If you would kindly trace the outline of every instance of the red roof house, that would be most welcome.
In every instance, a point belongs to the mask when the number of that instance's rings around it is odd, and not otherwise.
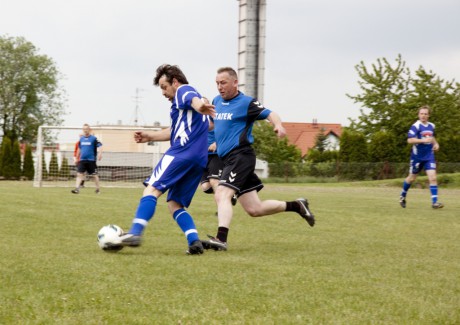
[[[342,128],[341,124],[334,124],[318,123],[314,118],[313,123],[303,123],[287,122],[283,122],[283,126],[285,127],[287,133],[287,137],[290,144],[296,145],[301,151],[303,156],[307,155],[308,150],[314,147],[316,138],[318,134],[322,131],[327,136],[329,141],[330,149],[338,149],[338,141],[340,137],[342,132]]]

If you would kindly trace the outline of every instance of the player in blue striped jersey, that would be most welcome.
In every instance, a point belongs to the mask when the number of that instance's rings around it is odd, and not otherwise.
[[[168,190],[167,202],[169,210],[177,223],[186,236],[188,244],[188,254],[201,254],[203,250],[193,219],[185,208],[189,206],[198,185],[207,162],[207,139],[209,128],[209,119],[207,115],[215,114],[214,106],[203,101],[201,96],[196,89],[189,85],[184,73],[177,66],[163,65],[157,69],[154,84],[160,87],[164,96],[172,103],[170,111],[171,124],[169,128],[152,133],[142,132],[135,132],[135,142],[142,143],[152,141],[170,141],[170,147],[155,168],[148,181],[128,234],[122,235],[122,245],[134,247],[141,245],[141,236],[145,228],[155,212],[158,198]]]
[[[256,155],[251,145],[253,142],[252,129],[255,121],[268,119],[273,125],[275,131],[279,137],[284,137],[286,133],[278,114],[266,108],[254,98],[245,95],[238,90],[238,78],[234,69],[227,67],[218,69],[216,80],[218,90],[220,94],[213,101],[216,111],[216,115],[214,119],[214,129],[217,146],[217,152],[224,164],[223,170],[216,193],[216,199],[218,206],[218,227],[216,237],[212,237],[207,241],[203,241],[204,249],[227,250],[227,238],[233,213],[231,202],[232,196],[236,194],[243,209],[252,217],[261,217],[287,211],[296,212],[312,226],[316,223],[314,217],[309,208],[308,201],[303,198],[288,202],[273,200],[261,201],[258,195],[258,191],[262,190],[263,184],[255,173]]]
[[[423,106],[419,109],[418,116],[419,120],[412,125],[408,133],[408,143],[412,145],[410,160],[410,169],[409,174],[403,183],[403,187],[400,198],[400,204],[404,209],[406,206],[406,200],[407,192],[421,170],[425,169],[427,175],[429,180],[432,203],[432,208],[436,209],[444,207],[443,203],[438,202],[438,190],[436,174],[436,163],[434,155],[434,151],[439,150],[439,145],[435,137],[435,124],[428,122],[430,114],[430,108],[427,106]]]

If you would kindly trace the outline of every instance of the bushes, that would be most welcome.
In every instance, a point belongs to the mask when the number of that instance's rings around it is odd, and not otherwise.
[[[12,141],[8,136],[4,136],[1,144],[0,151],[0,175],[5,179],[17,180],[21,178],[21,176],[27,179],[33,179],[34,175],[34,170],[32,152],[30,146],[25,147],[24,161],[22,162],[21,158],[21,154],[20,145],[18,141]]]
[[[12,143],[9,137],[5,136],[3,139],[1,149],[2,154],[1,155],[1,175],[6,179],[19,179],[21,175],[21,157],[19,145],[18,141],[15,141]]]
[[[35,172],[33,160],[31,147],[28,145],[26,145],[24,157],[22,175],[25,179],[29,180],[33,180]]]

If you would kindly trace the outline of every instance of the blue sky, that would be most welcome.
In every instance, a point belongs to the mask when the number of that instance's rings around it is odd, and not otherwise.
[[[162,97],[159,89],[152,86],[154,71],[162,63],[178,64],[186,74],[190,82],[204,95],[211,98],[216,95],[215,72],[221,66],[237,66],[238,0],[170,0],[166,1],[76,0],[2,0],[0,14],[0,35],[22,36],[36,45],[42,53],[53,58],[64,77],[62,84],[68,96],[66,125],[80,126],[84,123],[132,123],[134,118],[136,88],[140,88],[139,121],[143,124],[152,124],[155,120],[164,125],[169,124],[169,103]],[[431,1],[423,0],[377,1],[354,0],[347,1],[279,0],[267,0],[266,66],[264,105],[280,114],[285,122],[311,122],[314,117],[320,122],[348,124],[348,118],[358,117],[360,107],[346,97],[346,93],[355,94],[359,91],[355,67],[361,60],[370,65],[383,56],[393,62],[399,53],[413,71],[421,66],[436,73],[443,79],[460,81],[460,0],[446,0]]]

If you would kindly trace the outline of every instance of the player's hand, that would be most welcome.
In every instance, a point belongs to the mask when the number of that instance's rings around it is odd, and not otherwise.
[[[102,155],[100,152],[98,155],[98,160],[100,161],[102,159]]]
[[[200,109],[199,112],[204,115],[211,115],[214,119],[216,115],[215,106],[211,104],[207,103],[203,103],[203,104]]]
[[[216,144],[216,142],[212,143],[208,148],[208,152],[215,152],[217,147]]]
[[[425,137],[423,138],[422,139],[422,143],[428,144],[433,143],[434,139],[433,137]]]
[[[141,143],[150,142],[149,137],[147,133],[140,131],[136,131],[134,134],[134,139],[136,143]]]
[[[274,129],[275,133],[277,134],[278,138],[282,138],[286,136],[286,132],[285,128],[281,125],[277,126],[275,126]]]
[[[439,149],[439,145],[436,141],[436,143],[434,143],[433,147],[433,151],[438,151]]]

